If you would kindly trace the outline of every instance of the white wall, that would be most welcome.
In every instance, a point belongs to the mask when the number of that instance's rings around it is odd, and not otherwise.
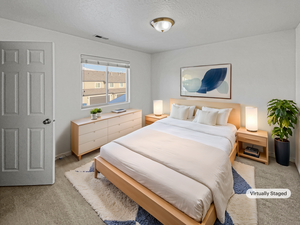
[[[94,41],[88,40],[65,34],[3,19],[0,18],[0,41],[27,41],[54,42],[55,46],[55,69],[56,79],[55,83],[56,103],[56,155],[70,152],[70,121],[89,116],[89,110],[81,110],[80,106],[81,94],[80,85],[81,75],[80,54],[85,54],[130,61],[131,65],[131,72],[130,83],[131,91],[130,96],[131,100],[130,104],[121,105],[116,107],[129,108],[138,108],[143,110],[143,115],[147,114],[152,112],[151,95],[151,73],[151,56],[147,54]],[[113,107],[105,107],[102,112],[109,112]]]
[[[300,23],[296,29],[296,102],[299,108],[300,108]],[[296,142],[296,147],[295,162],[299,172],[300,174],[300,117],[298,117],[298,121],[295,138]]]
[[[274,155],[273,144],[273,140],[271,136],[271,128],[267,123],[267,102],[273,98],[288,99],[295,100],[295,30],[289,30],[280,32],[257,36],[206,45],[187,48],[154,54],[152,56],[152,99],[162,99],[164,102],[164,112],[168,114],[170,109],[169,102],[169,98],[180,98],[180,67],[226,63],[232,63],[232,99],[223,101],[240,103],[242,112],[241,119],[242,126],[245,126],[245,106],[253,106],[258,107],[258,125],[259,129],[268,131],[269,137],[269,150],[271,155]],[[290,138],[291,144],[291,160],[295,160],[295,142],[294,137]],[[206,99],[204,100],[215,101],[212,99]]]

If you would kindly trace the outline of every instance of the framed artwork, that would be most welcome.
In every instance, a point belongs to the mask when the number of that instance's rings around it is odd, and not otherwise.
[[[182,67],[180,75],[180,96],[189,97],[214,98],[227,99],[231,99],[231,64],[217,64],[215,65],[196,66],[190,67]]]

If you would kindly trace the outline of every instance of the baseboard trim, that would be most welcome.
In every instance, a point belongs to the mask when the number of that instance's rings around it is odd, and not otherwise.
[[[65,157],[71,155],[71,151],[67,151],[69,152],[62,153],[58,155],[55,156],[55,160],[57,160]]]

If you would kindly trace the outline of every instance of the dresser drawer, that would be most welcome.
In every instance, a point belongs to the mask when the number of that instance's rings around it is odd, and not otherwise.
[[[102,137],[107,136],[107,128],[104,128],[100,130],[93,131],[89,133],[84,134],[79,136],[79,145],[84,144],[84,143],[92,141]]]
[[[84,125],[80,126],[79,127],[79,135],[80,135],[94,131],[99,130],[105,128],[107,128],[107,124],[108,124],[107,120],[102,120],[104,121],[100,121]]]
[[[134,131],[138,129],[142,128],[142,125],[140,123],[139,125],[135,125],[133,128],[133,132]]]
[[[120,131],[119,131],[115,133],[111,134],[108,136],[108,140],[109,142],[114,140],[127,134],[133,131],[133,127],[131,127],[124,130]]]
[[[263,137],[258,137],[253,135],[241,134],[239,132],[238,137],[238,141],[239,141],[255,145],[266,146],[267,146],[267,139]]]
[[[125,129],[136,126],[136,125],[141,124],[141,118],[136,118],[138,119],[135,119],[119,124],[109,127],[108,128],[108,134],[112,134]]]
[[[133,120],[137,118],[141,118],[141,112],[134,112],[136,113],[132,113],[125,115],[121,115],[119,116],[108,120],[108,125],[109,127],[115,125],[123,123],[128,121]]]
[[[140,111],[136,112],[133,113],[135,119],[136,118],[141,118],[142,116],[142,112]]]
[[[126,121],[128,122],[123,122],[123,123],[108,127],[108,133],[109,135],[123,130],[128,128],[131,127],[132,121]]]
[[[81,154],[88,151],[99,147],[99,148],[103,145],[107,143],[107,136],[103,137],[102,137],[86,143],[79,145],[79,154]]]

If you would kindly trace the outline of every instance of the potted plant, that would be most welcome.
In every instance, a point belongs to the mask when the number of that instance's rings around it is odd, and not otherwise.
[[[91,119],[94,120],[98,119],[97,118],[97,114],[98,110],[97,108],[95,109],[94,109],[90,111],[91,115]]]
[[[297,118],[299,111],[297,107],[295,102],[291,100],[272,99],[272,100],[268,102],[268,123],[271,127],[271,125],[275,125],[272,131],[272,137],[276,137],[274,140],[275,151],[275,155],[277,163],[281,165],[287,166],[289,165],[290,149],[290,143],[288,139],[292,134],[292,129],[295,129],[295,125],[297,124]]]
[[[100,118],[101,116],[102,110],[103,109],[99,108],[97,110],[97,117]]]

